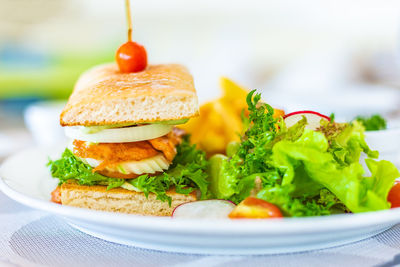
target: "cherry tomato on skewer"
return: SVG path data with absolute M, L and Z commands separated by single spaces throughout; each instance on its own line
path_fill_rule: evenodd
M 146 68 L 147 64 L 147 54 L 145 48 L 141 45 L 135 42 L 129 41 L 119 47 L 116 53 L 116 60 L 118 64 L 120 71 L 124 73 L 137 72 L 142 71 Z

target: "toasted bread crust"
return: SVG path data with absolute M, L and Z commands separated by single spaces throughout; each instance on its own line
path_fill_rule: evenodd
M 61 187 L 61 203 L 64 205 L 113 212 L 127 213 L 140 215 L 163 216 L 171 216 L 176 206 L 186 202 L 196 201 L 196 194 L 195 192 L 185 195 L 177 193 L 173 190 L 169 190 L 166 194 L 172 198 L 171 207 L 167 203 L 156 199 L 156 195 L 152 193 L 146 198 L 145 194 L 141 192 L 132 191 L 121 188 L 117 188 L 106 190 L 106 186 L 85 186 L 74 183 L 64 183 Z
M 152 122 L 190 118 L 198 115 L 198 103 L 193 78 L 185 67 L 177 64 L 157 65 L 150 65 L 144 71 L 135 73 L 120 73 L 116 64 L 112 63 L 94 67 L 83 74 L 78 81 L 60 117 L 60 125 L 67 126 L 85 125 L 83 126 Z

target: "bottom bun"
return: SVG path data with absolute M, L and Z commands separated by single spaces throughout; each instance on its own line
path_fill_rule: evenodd
M 106 190 L 106 186 L 86 186 L 73 183 L 66 183 L 61 186 L 61 203 L 64 205 L 113 212 L 129 213 L 131 214 L 157 216 L 171 216 L 175 207 L 183 203 L 194 201 L 196 201 L 196 193 L 194 192 L 187 195 L 177 193 L 173 190 L 168 191 L 166 194 L 172 198 L 171 206 L 167 203 L 156 199 L 156 195 L 150 192 L 147 199 L 144 193 L 132 191 L 121 188 Z

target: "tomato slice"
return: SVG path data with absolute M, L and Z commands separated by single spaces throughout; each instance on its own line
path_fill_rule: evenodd
M 387 200 L 391 203 L 391 208 L 395 208 L 400 207 L 400 182 L 398 181 L 396 181 L 394 185 L 389 192 Z
M 248 197 L 235 207 L 235 208 L 228 216 L 233 219 L 247 219 L 245 218 L 251 219 L 274 218 L 283 218 L 282 214 L 278 207 L 266 201 L 253 197 Z

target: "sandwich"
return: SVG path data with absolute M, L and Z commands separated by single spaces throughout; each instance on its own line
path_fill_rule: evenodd
M 192 76 L 185 67 L 177 64 L 159 65 L 149 65 L 144 71 L 129 73 L 121 73 L 116 64 L 110 63 L 92 68 L 81 76 L 60 116 L 60 122 L 71 141 L 59 159 L 49 161 L 48 165 L 52 176 L 60 181 L 58 186 L 52 193 L 52 200 L 63 205 L 106 211 L 159 216 L 169 216 L 175 207 L 183 203 L 206 198 L 208 193 L 207 164 L 204 153 L 189 143 L 188 136 L 173 126 L 185 123 L 192 117 L 198 116 L 198 102 Z

